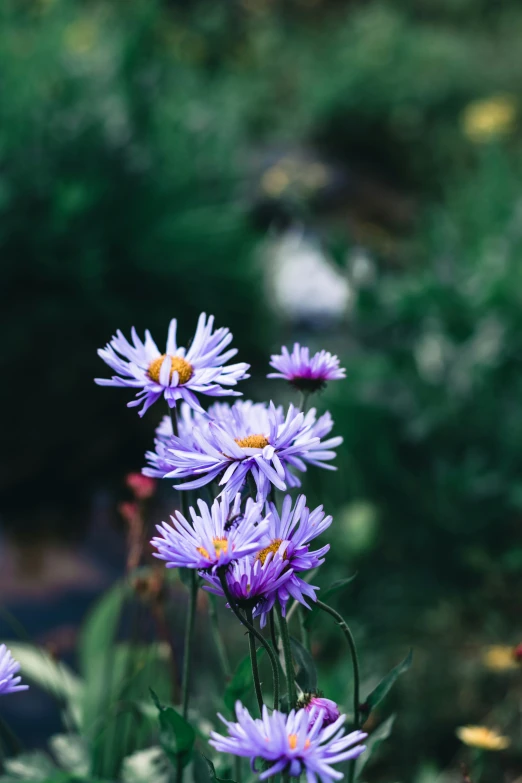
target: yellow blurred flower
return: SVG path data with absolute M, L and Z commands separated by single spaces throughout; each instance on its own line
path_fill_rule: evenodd
M 261 186 L 264 192 L 273 197 L 279 196 L 289 185 L 291 180 L 288 174 L 283 167 L 279 165 L 275 165 L 267 170 L 263 175 L 261 179 Z
M 92 21 L 85 19 L 79 19 L 66 27 L 64 37 L 66 47 L 72 52 L 76 54 L 84 54 L 93 48 L 96 42 L 98 33 L 97 27 Z
M 461 124 L 463 132 L 468 139 L 475 143 L 483 143 L 509 134 L 513 131 L 517 116 L 517 105 L 516 100 L 513 96 L 505 95 L 501 95 L 482 100 L 474 101 L 468 104 L 462 113 Z
M 486 648 L 483 655 L 483 664 L 490 670 L 499 672 L 519 669 L 520 667 L 515 658 L 515 651 L 513 647 L 505 645 L 493 645 Z
M 484 726 L 465 726 L 457 728 L 456 733 L 457 737 L 466 745 L 486 750 L 499 751 L 506 749 L 510 746 L 510 739 L 502 735 L 495 731 Z

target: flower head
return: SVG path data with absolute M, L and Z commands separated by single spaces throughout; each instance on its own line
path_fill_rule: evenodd
M 292 711 L 287 715 L 275 710 L 270 716 L 265 705 L 261 719 L 254 719 L 240 702 L 236 702 L 237 722 L 228 721 L 220 716 L 228 731 L 228 737 L 212 731 L 210 743 L 216 750 L 251 759 L 251 766 L 254 771 L 257 758 L 266 762 L 270 765 L 259 776 L 260 780 L 264 780 L 283 771 L 295 778 L 306 772 L 309 783 L 316 783 L 318 777 L 324 783 L 342 779 L 343 775 L 333 765 L 359 756 L 366 748 L 359 743 L 368 735 L 357 730 L 345 736 L 343 726 L 346 716 L 341 716 L 331 725 L 324 727 L 322 710 L 313 714 L 304 709 Z
M 327 381 L 345 379 L 345 368 L 339 368 L 339 358 L 322 349 L 310 358 L 309 347 L 300 347 L 299 343 L 295 343 L 291 355 L 286 347 L 282 347 L 280 355 L 275 354 L 271 356 L 270 365 L 279 372 L 268 374 L 268 378 L 284 378 L 295 387 L 304 392 L 314 392 L 320 390 L 326 385 Z
M 277 597 L 285 614 L 287 601 L 291 596 L 309 609 L 306 598 L 316 601 L 315 591 L 319 588 L 310 585 L 296 574 L 318 567 L 324 562 L 324 556 L 331 546 L 326 545 L 316 551 L 310 551 L 309 543 L 332 524 L 332 516 L 325 516 L 322 505 L 311 512 L 306 506 L 306 496 L 300 495 L 293 506 L 291 497 L 287 495 L 284 499 L 280 516 L 274 503 L 268 503 L 268 531 L 269 543 L 255 556 L 263 562 L 270 552 L 278 552 L 286 563 L 286 567 L 293 573 L 277 590 Z
M 511 670 L 519 670 L 520 666 L 520 657 L 516 655 L 518 648 L 506 645 L 492 645 L 485 648 L 482 658 L 484 664 L 490 671 L 503 672 Z
M 315 715 L 321 711 L 323 716 L 323 727 L 329 726 L 337 721 L 341 715 L 337 704 L 333 701 L 317 694 L 305 694 L 299 701 L 299 706 L 302 706 L 310 715 L 311 727 L 315 719 Z
M 167 567 L 183 567 L 199 569 L 212 569 L 218 566 L 224 566 L 257 550 L 266 535 L 268 523 L 262 516 L 260 504 L 254 503 L 251 499 L 247 500 L 243 514 L 240 509 L 241 499 L 239 493 L 232 504 L 226 496 L 215 501 L 210 508 L 204 501 L 198 500 L 199 515 L 191 506 L 190 511 L 193 524 L 192 526 L 179 511 L 171 518 L 173 524 L 163 523 L 156 527 L 161 536 L 153 538 L 151 543 L 157 550 L 154 556 L 167 562 Z
M 233 563 L 227 571 L 225 576 L 228 589 L 235 602 L 242 608 L 250 608 L 255 616 L 261 615 L 261 626 L 266 625 L 266 616 L 275 603 L 277 592 L 292 576 L 292 571 L 288 569 L 282 556 L 278 553 L 270 553 L 264 562 L 256 558 L 247 557 Z M 218 573 L 203 574 L 203 578 L 209 583 L 203 588 L 216 595 L 225 596 Z
M 228 388 L 247 377 L 248 364 L 242 363 L 224 366 L 237 352 L 236 348 L 225 351 L 233 337 L 227 328 L 220 328 L 213 332 L 214 317 L 201 313 L 195 334 L 189 349 L 178 347 L 176 341 L 177 319 L 172 319 L 169 327 L 165 353 L 160 352 L 147 329 L 143 343 L 138 336 L 136 330 L 132 328 L 132 345 L 119 330 L 106 347 L 97 353 L 116 373 L 111 379 L 95 379 L 98 385 L 137 388 L 137 399 L 128 403 L 129 407 L 144 405 L 138 413 L 141 417 L 162 395 L 172 409 L 178 400 L 183 400 L 196 410 L 203 411 L 195 394 L 200 393 L 212 396 L 240 395 Z
M 20 691 L 27 690 L 29 686 L 21 683 L 21 677 L 16 675 L 20 670 L 19 662 L 15 661 L 5 644 L 0 644 L 0 695 Z
M 293 470 L 305 471 L 307 463 L 334 470 L 335 468 L 327 463 L 335 457 L 333 449 L 342 442 L 341 436 L 322 440 L 332 429 L 333 423 L 328 412 L 318 419 L 314 408 L 305 415 L 290 405 L 285 416 L 282 407 L 240 400 L 232 406 L 218 405 L 210 407 L 208 418 L 195 418 L 190 432 L 184 437 L 171 437 L 161 456 L 161 468 L 168 464 L 171 470 L 163 475 L 167 478 L 190 479 L 175 487 L 183 490 L 203 486 L 216 478 L 229 496 L 234 496 L 244 485 L 250 472 L 257 486 L 259 500 L 265 498 L 272 484 L 282 490 L 301 485 Z M 149 456 L 149 461 L 157 468 L 160 461 Z
M 496 731 L 483 726 L 470 726 L 459 727 L 456 731 L 457 737 L 466 745 L 479 748 L 486 750 L 498 751 L 506 749 L 511 744 L 509 738 L 500 734 Z

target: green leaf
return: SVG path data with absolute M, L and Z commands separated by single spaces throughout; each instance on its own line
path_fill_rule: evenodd
M 323 602 L 328 602 L 328 599 L 340 592 L 357 578 L 357 572 L 350 577 L 334 582 L 330 587 L 325 589 L 325 591 L 321 593 L 320 597 Z M 321 611 L 316 607 L 312 605 L 312 609 L 305 615 L 304 624 L 306 628 L 310 628 L 313 623 L 317 618 Z
M 13 656 L 20 664 L 22 677 L 41 688 L 60 702 L 66 702 L 68 715 L 76 728 L 80 725 L 80 704 L 84 686 L 82 680 L 65 664 L 52 658 L 44 649 L 25 643 L 6 641 L 6 644 L 11 651 Z
M 183 768 L 191 761 L 196 734 L 194 729 L 189 722 L 172 707 L 166 707 L 162 706 L 156 694 L 151 689 L 151 694 L 154 702 L 158 710 L 158 714 L 160 727 L 160 743 L 166 755 L 175 767 L 180 760 Z
M 25 783 L 41 783 L 48 780 L 58 771 L 56 766 L 48 755 L 39 751 L 30 752 L 24 753 L 15 758 L 6 760 L 4 764 L 6 775 L 0 779 L 0 781 L 22 781 Z
M 155 746 L 143 750 L 137 751 L 124 759 L 122 766 L 121 778 L 123 783 L 165 783 L 169 783 L 170 777 L 170 766 L 164 753 L 161 747 Z
M 371 733 L 365 742 L 366 750 L 356 761 L 356 767 L 355 776 L 357 780 L 368 762 L 374 755 L 383 741 L 387 739 L 390 735 L 392 730 L 396 715 L 394 714 L 387 718 L 384 722 L 379 725 L 375 731 Z
M 87 681 L 95 670 L 99 669 L 104 654 L 109 654 L 111 649 L 115 645 L 116 634 L 123 605 L 128 593 L 128 583 L 118 583 L 104 594 L 91 611 L 81 631 L 79 642 L 79 658 L 80 670 Z
M 87 746 L 85 742 L 81 736 L 73 734 L 59 734 L 53 736 L 49 741 L 49 746 L 60 767 L 69 772 L 81 776 L 85 776 L 88 774 L 90 763 Z
M 250 656 L 248 655 L 240 661 L 232 678 L 226 688 L 224 696 L 224 702 L 228 709 L 233 712 L 237 700 L 243 701 L 245 697 L 253 687 L 253 682 Z M 256 650 L 258 662 L 265 650 L 261 647 Z
M 378 704 L 384 699 L 400 675 L 407 671 L 411 665 L 413 656 L 413 652 L 411 649 L 406 658 L 387 674 L 376 687 L 367 697 L 362 705 L 368 714 Z
M 195 778 L 195 783 L 234 783 L 236 782 L 229 778 L 218 778 L 213 762 L 203 754 L 197 753 L 194 759 L 194 764 L 195 770 L 194 774 Z
M 321 598 L 325 603 L 330 598 L 340 592 L 355 580 L 357 576 L 357 572 L 351 576 L 344 579 L 338 580 L 330 585 L 330 587 L 325 589 L 324 593 L 321 593 Z
M 314 659 L 310 653 L 297 639 L 290 637 L 292 652 L 295 660 L 299 667 L 299 670 L 296 677 L 296 681 L 305 693 L 316 692 L 318 680 Z

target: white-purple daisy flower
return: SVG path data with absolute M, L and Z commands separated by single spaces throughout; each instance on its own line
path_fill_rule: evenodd
M 97 384 L 105 386 L 127 387 L 139 389 L 136 395 L 137 399 L 128 403 L 128 407 L 143 405 L 138 415 L 142 416 L 162 395 L 172 409 L 178 400 L 183 400 L 196 410 L 202 411 L 196 395 L 201 394 L 213 396 L 236 396 L 241 393 L 229 389 L 247 376 L 248 364 L 241 363 L 225 366 L 228 361 L 237 353 L 236 349 L 225 350 L 232 340 L 232 335 L 227 328 L 220 328 L 213 332 L 214 317 L 201 313 L 195 335 L 188 350 L 177 346 L 176 339 L 177 319 L 170 320 L 165 354 L 159 350 L 149 331 L 145 331 L 145 342 L 141 341 L 133 327 L 131 344 L 119 330 L 106 347 L 97 353 L 116 373 L 111 379 L 94 379 Z
M 306 506 L 306 496 L 300 495 L 293 506 L 291 497 L 287 495 L 284 499 L 280 515 L 272 502 L 268 504 L 268 515 L 269 525 L 268 529 L 269 543 L 255 556 L 263 562 L 271 552 L 280 554 L 293 575 L 277 589 L 277 597 L 285 615 L 287 600 L 292 597 L 307 608 L 306 596 L 316 602 L 315 592 L 318 588 L 309 584 L 296 574 L 318 567 L 324 562 L 324 556 L 330 549 L 329 543 L 317 550 L 310 551 L 309 543 L 327 529 L 332 524 L 332 517 L 325 515 L 323 507 L 319 506 L 311 512 Z
M 344 379 L 346 375 L 345 369 L 339 367 L 339 358 L 324 350 L 316 353 L 310 358 L 309 347 L 301 347 L 299 343 L 295 343 L 291 354 L 283 345 L 281 355 L 275 354 L 271 356 L 270 365 L 279 372 L 267 374 L 267 378 L 280 378 L 284 379 L 303 392 L 315 392 L 324 387 L 328 381 Z
M 20 669 L 20 664 L 13 658 L 11 653 L 8 649 L 5 644 L 0 644 L 0 694 L 7 694 L 19 691 L 27 690 L 29 686 L 21 683 L 21 676 L 16 676 Z
M 261 615 L 261 626 L 266 625 L 266 616 L 275 603 L 278 589 L 291 578 L 292 574 L 280 553 L 270 553 L 263 563 L 258 557 L 248 557 L 234 562 L 226 572 L 226 580 L 228 589 L 236 604 L 241 608 L 247 608 L 253 611 L 254 616 Z M 203 578 L 210 584 L 203 586 L 206 590 L 217 595 L 224 596 L 219 574 L 203 574 Z
M 306 471 L 308 464 L 335 470 L 328 462 L 336 456 L 334 449 L 344 440 L 340 437 L 321 440 L 332 430 L 333 422 L 328 412 L 316 420 L 316 412 L 313 408 L 305 415 L 290 404 L 286 416 L 282 407 L 238 400 L 233 406 L 210 406 L 208 418 L 196 420 L 190 433 L 184 438 L 173 436 L 167 455 L 163 455 L 171 468 L 164 478 L 187 479 L 183 484 L 174 485 L 179 489 L 198 488 L 217 478 L 228 495 L 233 496 L 242 488 L 251 473 L 256 484 L 259 500 L 266 497 L 272 484 L 280 490 L 301 485 L 293 470 Z
M 248 499 L 241 513 L 241 498 L 238 493 L 232 504 L 226 495 L 214 501 L 210 509 L 204 501 L 198 500 L 199 515 L 192 506 L 190 510 L 192 526 L 179 511 L 172 518 L 172 524 L 166 523 L 156 526 L 160 536 L 153 538 L 151 543 L 157 550 L 153 556 L 166 561 L 168 567 L 183 567 L 197 569 L 213 569 L 219 566 L 225 566 L 238 559 L 243 558 L 255 552 L 266 537 L 268 522 L 262 515 L 262 506 Z
M 364 732 L 356 731 L 346 735 L 343 726 L 346 716 L 341 716 L 331 725 L 324 727 L 322 710 L 316 713 L 310 726 L 311 713 L 304 709 L 285 714 L 275 710 L 271 715 L 264 705 L 261 719 L 254 719 L 240 702 L 236 702 L 236 712 L 237 722 L 229 721 L 219 714 L 228 731 L 228 737 L 212 731 L 210 743 L 217 751 L 251 759 L 252 771 L 256 771 L 255 760 L 265 761 L 267 766 L 258 777 L 261 781 L 283 772 L 297 779 L 305 771 L 308 783 L 317 783 L 318 779 L 324 783 L 342 779 L 343 775 L 333 765 L 356 758 L 364 752 L 365 746 L 360 744 L 367 736 Z

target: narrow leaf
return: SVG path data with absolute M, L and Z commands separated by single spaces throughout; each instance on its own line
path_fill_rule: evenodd
M 189 722 L 172 707 L 165 707 L 161 705 L 155 693 L 151 691 L 154 702 L 158 709 L 158 715 L 160 727 L 160 743 L 165 753 L 175 766 L 179 760 L 184 768 L 190 762 L 196 735 L 194 729 Z
M 349 577 L 335 582 L 323 591 L 321 591 L 320 598 L 323 602 L 328 602 L 328 599 L 340 592 L 356 579 L 358 573 L 356 573 Z M 313 605 L 311 611 L 305 615 L 304 624 L 306 628 L 310 628 L 317 618 L 321 611 L 316 608 Z
M 298 684 L 305 693 L 315 692 L 317 689 L 317 683 L 318 681 L 315 663 L 311 654 L 299 641 L 292 637 L 290 638 L 293 656 L 299 668 L 296 678 Z
M 376 687 L 367 697 L 363 705 L 368 713 L 378 704 L 384 699 L 400 675 L 407 671 L 411 665 L 413 656 L 413 652 L 411 649 L 406 658 L 387 674 Z
M 198 768 L 202 777 L 196 783 L 236 783 L 232 779 L 226 778 L 218 778 L 213 762 L 208 757 L 198 753 L 195 759 L 195 767 L 196 765 L 196 759 L 204 760 L 206 768 L 206 778 L 202 774 L 202 765 L 198 765 Z
M 390 736 L 396 716 L 392 713 L 384 722 L 379 725 L 375 731 L 371 733 L 365 742 L 366 748 L 365 752 L 356 760 L 356 778 L 357 780 L 368 762 L 374 755 L 384 740 Z

